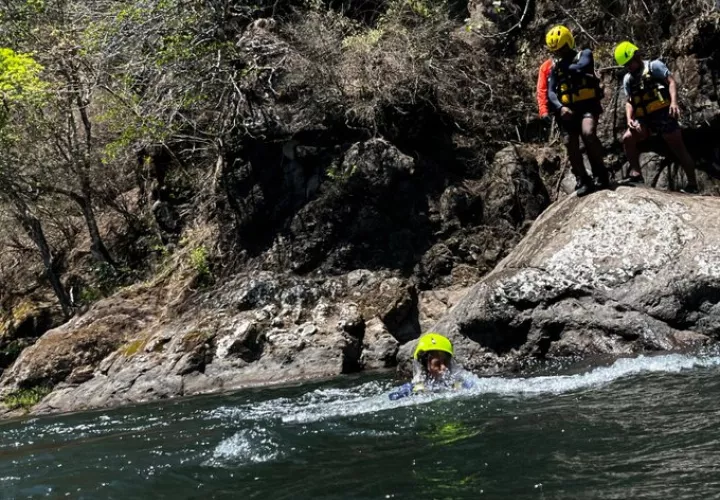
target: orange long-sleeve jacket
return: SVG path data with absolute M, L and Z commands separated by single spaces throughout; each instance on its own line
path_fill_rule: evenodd
M 553 67 L 553 61 L 551 57 L 540 66 L 538 77 L 536 94 L 537 98 L 539 113 L 540 117 L 542 117 L 549 114 L 548 101 L 548 80 Z

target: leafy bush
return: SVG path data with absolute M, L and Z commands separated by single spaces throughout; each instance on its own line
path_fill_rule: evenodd
M 206 247 L 201 246 L 192 250 L 190 254 L 191 262 L 193 267 L 198 274 L 202 276 L 207 276 L 211 274 L 210 267 L 208 259 L 208 251 Z
M 29 410 L 51 392 L 51 388 L 44 386 L 37 386 L 29 389 L 20 389 L 7 395 L 1 400 L 10 410 L 19 409 Z

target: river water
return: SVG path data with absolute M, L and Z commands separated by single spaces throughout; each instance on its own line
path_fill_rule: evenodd
M 506 498 L 511 499 L 720 499 L 720 357 L 711 355 L 669 355 L 617 360 L 614 364 L 577 373 L 519 378 L 484 378 L 471 393 L 417 397 L 391 403 L 386 392 L 397 383 L 390 378 L 346 378 L 321 384 L 238 392 L 230 395 L 209 396 L 106 411 L 0 423 L 0 498 L 157 499 L 257 498 L 264 499 Z

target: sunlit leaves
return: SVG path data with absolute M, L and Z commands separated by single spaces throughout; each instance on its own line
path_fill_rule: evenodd
M 41 102 L 46 95 L 48 85 L 39 77 L 43 69 L 30 55 L 15 52 L 8 48 L 0 48 L 0 95 L 6 104 L 19 101 Z

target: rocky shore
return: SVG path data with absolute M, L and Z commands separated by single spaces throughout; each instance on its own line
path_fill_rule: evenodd
M 89 312 L 42 336 L 2 375 L 0 390 L 5 393 L 50 382 L 55 389 L 31 410 L 36 414 L 80 410 L 255 386 L 329 377 L 349 372 L 389 368 L 408 359 L 415 337 L 430 328 L 448 334 L 457 343 L 461 361 L 478 374 L 496 374 L 518 369 L 526 361 L 679 350 L 717 340 L 720 317 L 720 217 L 720 199 L 666 193 L 645 188 L 620 187 L 580 199 L 571 195 L 552 205 L 533 225 L 526 236 L 495 269 L 470 288 L 460 286 L 421 291 L 410 281 L 387 272 L 359 270 L 331 278 L 311 278 L 266 272 L 239 276 L 178 306 L 160 299 L 156 290 L 136 287 L 95 305 Z

